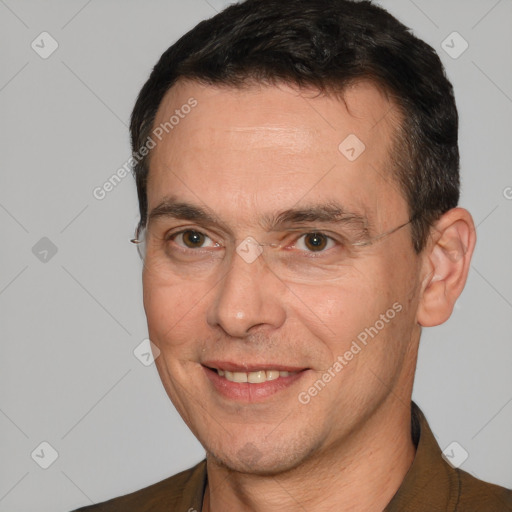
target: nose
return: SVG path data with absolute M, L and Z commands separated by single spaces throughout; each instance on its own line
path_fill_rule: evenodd
M 273 273 L 267 266 L 262 254 L 254 260 L 246 259 L 238 253 L 234 252 L 228 267 L 224 270 L 224 274 L 213 292 L 214 298 L 208 310 L 208 324 L 213 327 L 221 327 L 229 336 L 243 338 L 249 335 L 249 331 L 257 326 L 270 330 L 279 328 L 285 322 L 285 309 L 281 299 L 285 296 L 286 287 Z

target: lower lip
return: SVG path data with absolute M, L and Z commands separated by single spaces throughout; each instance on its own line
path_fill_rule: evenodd
M 219 376 L 215 370 L 203 366 L 206 375 L 220 394 L 229 399 L 247 402 L 258 402 L 281 391 L 290 387 L 299 380 L 302 379 L 307 370 L 300 371 L 286 377 L 280 377 L 277 379 L 260 383 L 239 383 L 230 381 L 223 377 Z

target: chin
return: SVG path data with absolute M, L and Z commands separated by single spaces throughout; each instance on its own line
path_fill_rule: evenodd
M 275 476 L 292 470 L 300 466 L 316 452 L 317 446 L 309 445 L 298 440 L 291 440 L 285 445 L 282 439 L 278 439 L 278 446 L 270 445 L 267 443 L 260 443 L 256 440 L 247 442 L 235 451 L 229 450 L 211 450 L 207 449 L 208 459 L 213 461 L 216 464 L 234 472 L 264 476 Z

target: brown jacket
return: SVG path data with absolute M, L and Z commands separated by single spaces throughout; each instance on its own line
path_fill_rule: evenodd
M 417 449 L 415 458 L 398 491 L 383 512 L 503 512 L 512 511 L 512 491 L 477 479 L 464 471 L 452 468 L 445 460 L 425 417 L 416 404 L 412 403 L 412 433 Z M 206 461 L 204 460 L 192 468 L 136 492 L 95 505 L 84 507 L 74 512 L 201 512 L 203 497 L 207 479 Z

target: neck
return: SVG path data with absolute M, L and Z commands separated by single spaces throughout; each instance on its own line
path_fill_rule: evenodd
M 395 399 L 392 403 L 383 404 L 358 432 L 351 435 L 349 439 L 329 447 L 292 470 L 277 475 L 265 476 L 235 472 L 219 464 L 210 456 L 207 461 L 208 483 L 203 512 L 227 512 L 243 510 L 254 512 L 295 511 L 301 508 L 312 512 L 378 510 L 384 509 L 400 486 L 414 458 L 415 448 L 412 441 L 410 407 Z

